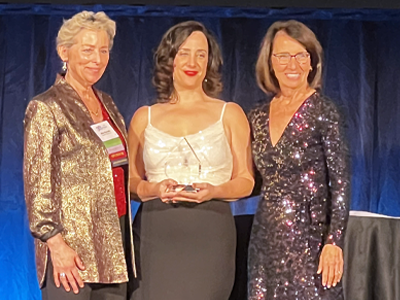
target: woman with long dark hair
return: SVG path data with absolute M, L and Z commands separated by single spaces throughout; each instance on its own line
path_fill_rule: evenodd
M 134 222 L 134 233 L 138 265 L 137 288 L 132 299 L 139 300 L 173 300 L 180 299 L 217 300 L 228 299 L 234 283 L 236 239 L 235 225 L 229 202 L 250 194 L 253 186 L 249 125 L 241 108 L 233 103 L 227 103 L 216 98 L 222 88 L 219 71 L 222 61 L 218 46 L 214 38 L 202 24 L 192 21 L 176 24 L 165 33 L 155 54 L 154 83 L 158 93 L 157 104 L 140 108 L 133 117 L 129 130 L 129 140 L 131 165 L 131 190 L 143 202 Z

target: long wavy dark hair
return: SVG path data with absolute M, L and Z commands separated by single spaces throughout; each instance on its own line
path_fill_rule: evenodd
M 173 76 L 173 63 L 180 46 L 193 32 L 198 31 L 204 34 L 208 43 L 208 61 L 205 79 L 203 82 L 203 89 L 206 94 L 211 97 L 217 97 L 222 90 L 222 86 L 220 69 L 223 63 L 221 53 L 217 42 L 213 35 L 207 30 L 203 24 L 195 21 L 186 21 L 178 24 L 172 27 L 164 34 L 160 43 L 154 55 L 154 68 L 153 83 L 156 89 L 158 95 L 157 102 L 162 103 L 170 102 L 174 93 Z

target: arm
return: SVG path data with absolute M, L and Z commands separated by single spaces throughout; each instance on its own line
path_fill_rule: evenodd
M 59 197 L 56 194 L 57 187 L 60 183 L 59 173 L 60 171 L 60 162 L 58 154 L 58 142 L 59 134 L 57 125 L 53 115 L 50 109 L 45 103 L 37 101 L 31 101 L 28 106 L 25 118 L 24 165 L 24 176 L 25 198 L 27 205 L 30 229 L 34 237 L 46 242 L 49 248 L 54 270 L 53 276 L 56 286 L 60 287 L 60 279 L 66 291 L 70 291 L 70 284 L 75 294 L 79 292 L 77 284 L 83 288 L 83 283 L 77 271 L 77 267 L 82 270 L 85 268 L 77 253 L 66 244 L 61 235 L 63 228 L 61 220 L 61 205 Z M 65 276 L 60 276 L 60 274 L 65 274 Z
M 241 107 L 234 103 L 229 103 L 227 106 L 223 121 L 225 125 L 226 131 L 229 135 L 230 144 L 233 157 L 233 166 L 232 179 L 228 182 L 216 187 L 214 198 L 221 199 L 235 200 L 250 195 L 254 186 L 253 168 L 252 161 L 251 150 L 250 129 L 248 120 Z
M 329 287 L 334 286 L 340 281 L 343 273 L 343 255 L 342 250 L 344 242 L 344 234 L 346 229 L 349 211 L 350 186 L 350 182 L 348 154 L 348 148 L 345 141 L 344 132 L 342 125 L 343 121 L 337 109 L 334 104 L 329 102 L 325 105 L 323 105 L 321 113 L 321 128 L 322 140 L 328 173 L 330 193 L 331 197 L 330 202 L 330 221 L 328 233 L 320 258 L 318 273 L 322 273 L 322 280 L 323 284 Z
M 145 171 L 143 159 L 144 132 L 148 122 L 148 107 L 140 107 L 135 113 L 131 121 L 128 132 L 128 138 L 130 166 L 130 191 L 139 199 L 144 202 L 157 198 L 166 201 L 176 195 L 174 193 L 167 193 L 170 187 L 177 183 L 173 180 L 168 179 L 158 183 L 151 183 L 145 180 Z
M 250 131 L 249 124 L 246 116 L 240 106 L 234 103 L 228 103 L 223 120 L 226 134 L 230 143 L 231 150 L 233 158 L 233 170 L 231 180 L 218 186 L 213 186 L 207 183 L 192 184 L 196 188 L 200 190 L 196 193 L 179 192 L 179 194 L 196 202 L 201 202 L 213 199 L 223 199 L 229 201 L 233 201 L 249 195 L 252 191 L 254 183 L 251 152 Z M 182 200 L 182 198 L 176 198 L 176 200 Z
M 334 104 L 329 102 L 323 109 L 322 114 L 323 118 L 322 125 L 322 139 L 328 174 L 331 199 L 330 204 L 330 214 L 331 212 L 329 231 L 325 243 L 336 245 L 343 248 L 345 234 L 349 212 L 350 192 L 350 178 L 349 153 L 343 127 L 343 119 Z
M 25 199 L 27 205 L 30 229 L 33 236 L 45 242 L 51 237 L 61 232 L 63 228 L 60 217 L 60 205 L 59 198 L 55 195 L 56 185 L 60 183 L 58 176 L 60 163 L 58 157 L 53 153 L 56 151 L 58 140 L 58 129 L 53 115 L 49 107 L 42 102 L 36 101 L 31 101 L 27 107 L 25 119 L 24 164 L 24 177 Z

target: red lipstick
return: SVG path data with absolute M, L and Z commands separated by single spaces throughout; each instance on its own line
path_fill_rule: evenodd
M 198 74 L 198 71 L 193 71 L 188 70 L 184 71 L 185 74 L 189 76 L 194 76 Z

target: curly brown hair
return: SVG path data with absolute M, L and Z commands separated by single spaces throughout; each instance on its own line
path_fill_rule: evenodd
M 211 32 L 207 30 L 203 24 L 195 21 L 187 21 L 178 24 L 172 27 L 164 34 L 160 43 L 154 55 L 154 68 L 153 83 L 156 89 L 158 95 L 157 102 L 162 103 L 170 102 L 174 91 L 173 78 L 173 63 L 180 46 L 193 32 L 198 31 L 204 34 L 208 43 L 208 62 L 205 80 L 203 82 L 203 89 L 206 94 L 211 97 L 217 97 L 222 90 L 222 86 L 220 69 L 223 62 L 220 50 L 217 41 Z
M 292 38 L 294 39 L 304 46 L 310 55 L 312 69 L 309 74 L 307 79 L 310 87 L 317 89 L 321 89 L 323 50 L 314 33 L 304 24 L 295 20 L 290 20 L 286 21 L 278 21 L 272 24 L 267 31 L 262 43 L 256 66 L 256 76 L 259 87 L 267 94 L 274 94 L 279 93 L 280 89 L 278 80 L 275 76 L 272 66 L 271 59 L 273 43 L 275 36 L 279 31 L 283 31 Z

